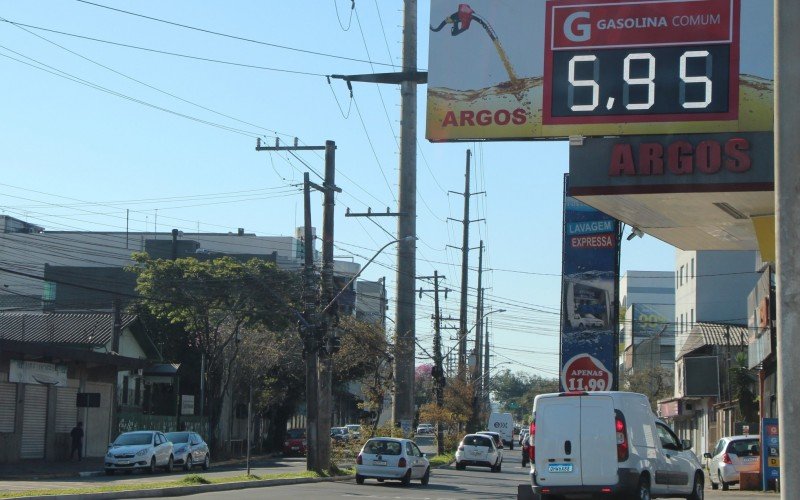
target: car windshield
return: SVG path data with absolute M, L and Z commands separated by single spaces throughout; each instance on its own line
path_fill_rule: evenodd
M 305 438 L 305 429 L 292 429 L 287 431 L 287 437 L 290 439 L 300 439 Z
M 758 439 L 743 439 L 739 440 L 735 440 L 730 442 L 725 452 L 734 454 L 741 457 L 748 456 L 759 456 L 759 443 Z
M 187 443 L 189 439 L 189 432 L 173 432 L 166 434 L 167 439 L 173 443 L 177 444 L 178 443 Z
M 463 445 L 480 446 L 487 447 L 491 448 L 492 445 L 489 437 L 473 435 L 474 436 L 466 436 L 463 441 Z
M 360 425 L 346 425 L 347 429 L 351 431 L 360 431 Z
M 136 433 L 128 433 L 118 436 L 116 440 L 114 441 L 114 445 L 118 446 L 139 445 L 147 445 L 152 443 L 152 439 L 153 434 L 144 432 L 138 432 Z
M 347 431 L 347 429 L 343 428 L 332 428 L 331 431 L 332 434 L 345 434 Z
M 369 454 L 394 455 L 400 455 L 402 450 L 401 442 L 381 440 L 371 440 L 364 446 L 364 453 Z

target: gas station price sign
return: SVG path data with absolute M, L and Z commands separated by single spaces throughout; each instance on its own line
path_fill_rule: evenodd
M 584 0 L 562 0 L 547 3 L 545 38 L 542 119 L 544 125 L 605 124 L 636 122 L 668 122 L 737 120 L 739 108 L 739 22 L 740 0 L 642 0 L 611 2 L 588 2 Z

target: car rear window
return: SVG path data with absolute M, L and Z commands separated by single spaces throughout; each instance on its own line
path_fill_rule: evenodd
M 189 432 L 173 432 L 171 433 L 167 433 L 166 436 L 169 441 L 173 443 L 187 443 L 189 439 Z
M 727 453 L 732 453 L 738 456 L 759 456 L 759 443 L 758 439 L 747 439 L 745 440 L 735 440 L 730 442 L 726 450 Z
M 489 447 L 491 448 L 492 444 L 490 437 L 478 436 L 468 436 L 464 438 L 464 445 L 478 446 Z
M 371 440 L 364 446 L 364 452 L 368 454 L 395 455 L 400 455 L 402 450 L 401 443 L 395 441 Z
M 287 437 L 290 439 L 300 439 L 305 437 L 305 429 L 292 429 L 287 431 Z

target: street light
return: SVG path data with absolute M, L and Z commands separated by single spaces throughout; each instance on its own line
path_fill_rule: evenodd
M 358 272 L 354 274 L 350 280 L 346 283 L 320 313 L 323 314 L 334 304 L 343 292 L 349 288 L 349 287 L 361 274 L 385 249 L 393 244 L 406 241 L 413 241 L 419 239 L 414 236 L 407 236 L 402 238 L 393 240 L 387 243 L 380 248 L 376 252 Z

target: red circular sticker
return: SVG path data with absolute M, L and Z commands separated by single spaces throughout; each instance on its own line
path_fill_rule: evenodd
M 566 362 L 562 370 L 561 377 L 562 385 L 566 391 L 602 391 L 611 390 L 612 380 L 612 373 L 599 360 L 588 354 L 578 354 Z

